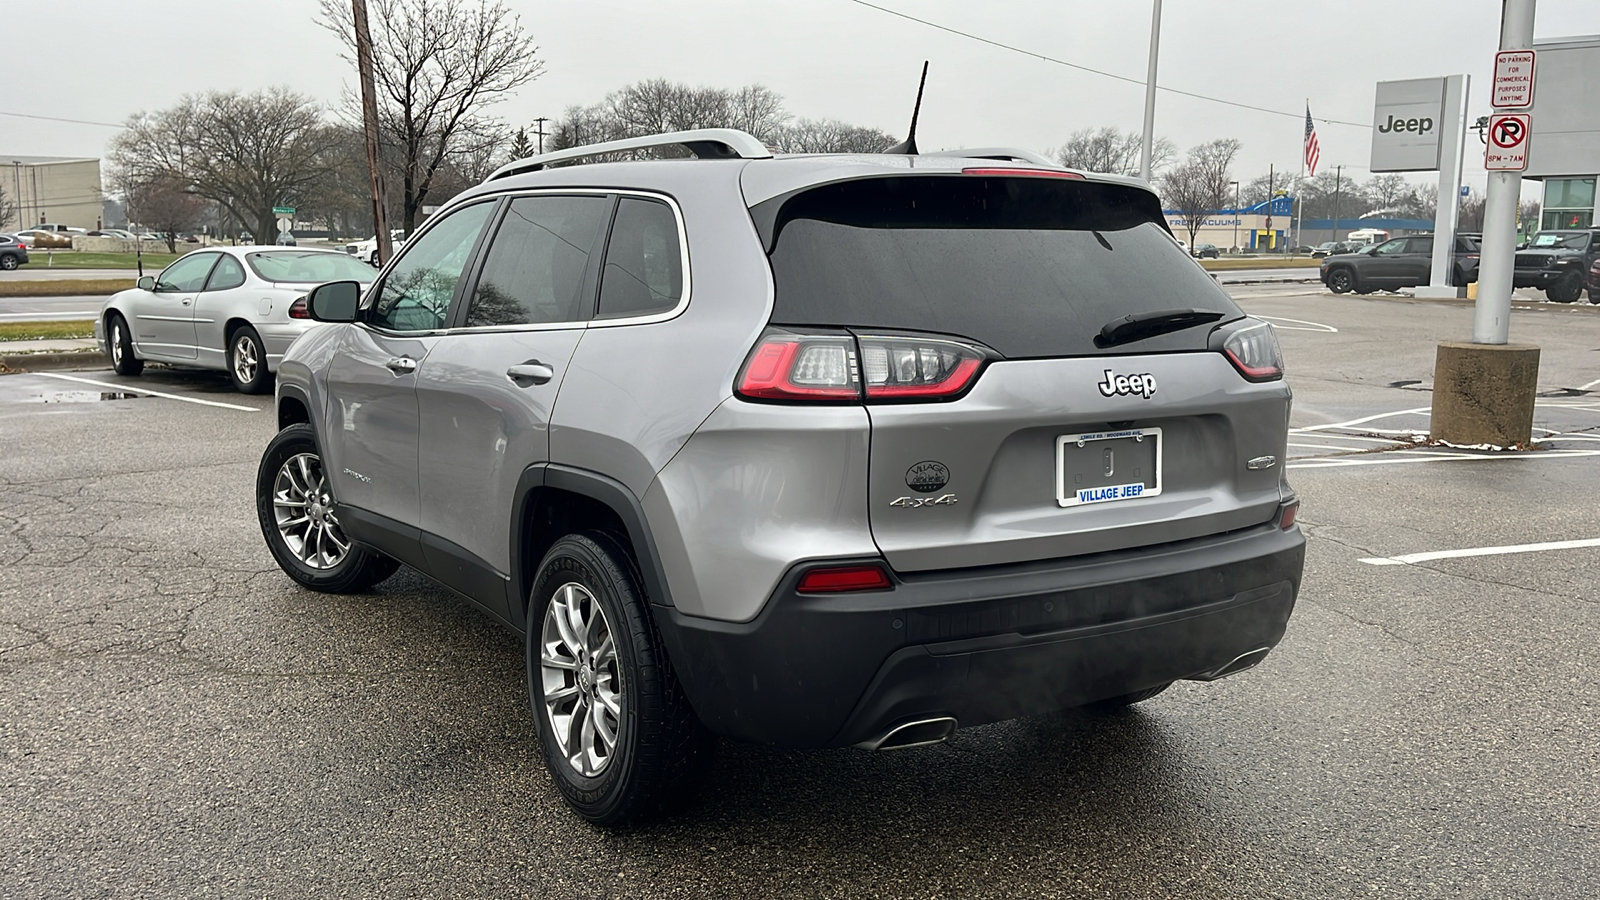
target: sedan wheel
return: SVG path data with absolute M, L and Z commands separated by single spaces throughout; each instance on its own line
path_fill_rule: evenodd
M 114 369 L 117 374 L 127 376 L 140 375 L 145 364 L 135 354 L 126 322 L 120 315 L 113 313 L 107 319 L 107 341 Z
M 17 257 L 10 254 L 0 255 L 0 269 L 7 270 L 15 270 L 19 264 Z
M 271 377 L 267 369 L 265 350 L 260 338 L 252 327 L 243 326 L 234 331 L 228 345 L 229 370 L 236 388 L 243 393 L 250 394 L 264 393 L 269 389 Z

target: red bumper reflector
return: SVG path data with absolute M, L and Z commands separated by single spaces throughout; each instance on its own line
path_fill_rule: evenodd
M 1299 503 L 1295 502 L 1284 506 L 1280 512 L 1280 529 L 1287 530 L 1294 526 L 1297 518 Z
M 883 567 L 875 564 L 859 565 L 832 566 L 813 568 L 803 575 L 797 589 L 798 593 L 827 593 L 884 590 L 891 589 L 893 585 Z

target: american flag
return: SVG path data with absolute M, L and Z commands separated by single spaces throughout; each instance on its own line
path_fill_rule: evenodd
M 1314 176 L 1320 153 L 1319 144 L 1313 120 L 1307 104 L 1304 140 L 1304 156 L 1308 174 Z

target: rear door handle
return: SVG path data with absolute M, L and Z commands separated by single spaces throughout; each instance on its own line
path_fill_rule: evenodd
M 396 375 L 411 373 L 415 371 L 417 367 L 417 361 L 408 357 L 397 357 L 389 360 L 386 364 L 387 368 L 393 371 Z
M 549 382 L 554 376 L 554 369 L 550 366 L 537 361 L 531 361 L 527 363 L 511 366 L 505 374 L 515 382 L 525 381 L 534 384 L 543 384 Z

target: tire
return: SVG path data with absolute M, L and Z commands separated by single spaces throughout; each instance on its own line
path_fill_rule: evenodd
M 635 568 L 622 546 L 606 533 L 590 532 L 562 537 L 545 553 L 529 598 L 525 642 L 529 697 L 547 767 L 566 802 L 583 818 L 602 827 L 622 827 L 641 823 L 664 813 L 695 788 L 708 765 L 714 744 L 684 697 L 643 596 Z
M 18 257 L 14 254 L 9 253 L 5 254 L 0 254 L 0 270 L 16 270 L 20 264 Z
M 1579 299 L 1584 287 L 1581 275 L 1575 271 L 1569 271 L 1561 276 L 1544 290 L 1548 299 L 1558 303 L 1571 303 Z
M 271 390 L 272 376 L 268 369 L 264 345 L 256 331 L 247 324 L 236 329 L 229 334 L 226 357 L 230 377 L 237 390 L 245 394 L 262 394 Z
M 136 376 L 142 373 L 144 362 L 136 356 L 127 324 L 120 314 L 113 313 L 106 319 L 107 342 L 114 371 L 119 375 L 128 376 Z
M 1084 705 L 1081 709 L 1091 714 L 1100 715 L 1112 714 L 1122 710 L 1134 704 L 1147 700 L 1163 692 L 1171 686 L 1171 682 L 1123 695 L 1105 699 Z
M 1347 267 L 1336 267 L 1328 273 L 1327 285 L 1332 292 L 1338 294 L 1347 293 L 1356 289 L 1356 280 L 1353 272 Z
M 394 574 L 400 563 L 362 544 L 351 541 L 342 532 L 335 513 L 336 506 L 321 469 L 321 460 L 313 429 L 307 424 L 294 424 L 282 430 L 269 443 L 260 462 L 256 483 L 258 518 L 267 546 L 282 570 L 302 586 L 325 593 L 354 593 L 363 591 Z

